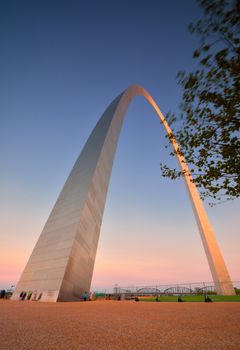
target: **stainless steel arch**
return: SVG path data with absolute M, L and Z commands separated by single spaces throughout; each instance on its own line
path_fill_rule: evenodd
M 41 296 L 41 301 L 58 301 L 77 300 L 82 297 L 84 291 L 88 291 L 90 287 L 106 196 L 115 152 L 125 113 L 132 98 L 137 95 L 145 97 L 152 106 L 168 134 L 171 134 L 171 130 L 157 105 L 149 93 L 143 88 L 137 85 L 133 85 L 127 89 L 112 102 L 101 117 L 88 139 L 69 176 L 58 198 L 14 292 L 12 299 L 17 299 L 22 291 L 30 290 Z M 205 251 L 217 292 L 224 295 L 231 295 L 235 293 L 231 280 L 203 205 L 184 158 L 178 151 L 177 156 L 181 169 L 186 173 L 184 178 Z M 175 151 L 179 149 L 176 140 L 172 138 L 172 145 Z

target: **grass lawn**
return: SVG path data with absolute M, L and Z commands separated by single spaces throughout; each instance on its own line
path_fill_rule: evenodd
M 213 295 L 209 295 L 213 302 L 240 302 L 240 295 L 234 296 L 227 296 Z M 190 296 L 183 296 L 181 297 L 183 301 L 188 302 L 204 302 L 204 296 L 192 295 L 193 296 L 189 295 Z M 158 298 L 160 302 L 176 302 L 178 301 L 178 297 L 176 296 L 159 296 Z M 156 302 L 156 297 L 139 297 L 139 301 L 154 302 Z

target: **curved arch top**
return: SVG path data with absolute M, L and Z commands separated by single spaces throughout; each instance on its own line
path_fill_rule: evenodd
M 159 108 L 149 93 L 139 85 L 132 85 L 117 97 L 113 101 L 107 108 L 90 135 L 71 172 L 58 198 L 18 283 L 12 299 L 18 299 L 20 293 L 27 290 L 36 291 L 35 294 L 41 294 L 41 301 L 63 301 L 78 300 L 82 297 L 84 292 L 90 289 L 93 270 L 100 230 L 113 161 L 123 120 L 129 104 L 134 96 L 138 95 L 142 96 L 151 104 L 164 127 L 168 135 L 172 134 L 171 130 Z M 235 293 L 231 280 L 202 202 L 184 158 L 181 154 L 176 140 L 171 136 L 171 141 L 181 168 L 185 175 L 184 179 L 197 223 L 213 279 L 218 293 L 224 295 L 234 295 Z

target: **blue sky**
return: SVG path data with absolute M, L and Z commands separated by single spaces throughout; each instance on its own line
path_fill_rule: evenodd
M 181 98 L 181 90 L 176 81 L 176 75 L 179 70 L 191 70 L 196 66 L 191 54 L 198 44 L 198 39 L 187 32 L 187 25 L 201 16 L 201 11 L 194 0 L 172 1 L 72 1 L 10 1 L 1 1 L 0 22 L 0 43 L 1 47 L 0 66 L 0 163 L 1 171 L 0 194 L 1 231 L 0 264 L 0 287 L 16 283 L 56 199 L 79 153 L 92 129 L 108 104 L 125 88 L 134 83 L 140 84 L 150 92 L 163 112 L 178 111 Z M 143 284 L 207 280 L 211 278 L 195 222 L 183 183 L 179 181 L 175 182 L 161 177 L 159 163 L 176 164 L 164 147 L 166 143 L 165 134 L 152 109 L 142 98 L 137 97 L 128 110 L 122 132 L 115 160 L 101 233 L 93 280 L 93 288 L 103 288 L 119 284 Z M 236 229 L 238 224 L 239 200 L 207 209 L 215 230 L 226 261 L 233 279 L 240 280 L 239 271 L 240 260 L 237 248 L 240 242 Z

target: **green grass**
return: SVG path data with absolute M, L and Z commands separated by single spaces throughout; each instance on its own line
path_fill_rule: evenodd
M 226 296 L 210 295 L 210 299 L 211 298 L 213 302 L 240 302 L 240 295 L 234 296 Z M 204 302 L 204 296 L 195 295 L 191 296 L 182 296 L 182 300 L 185 302 Z M 176 302 L 178 301 L 178 297 L 176 296 L 159 296 L 159 298 L 158 298 L 160 302 Z M 152 302 L 156 302 L 156 297 L 139 297 L 139 301 Z

